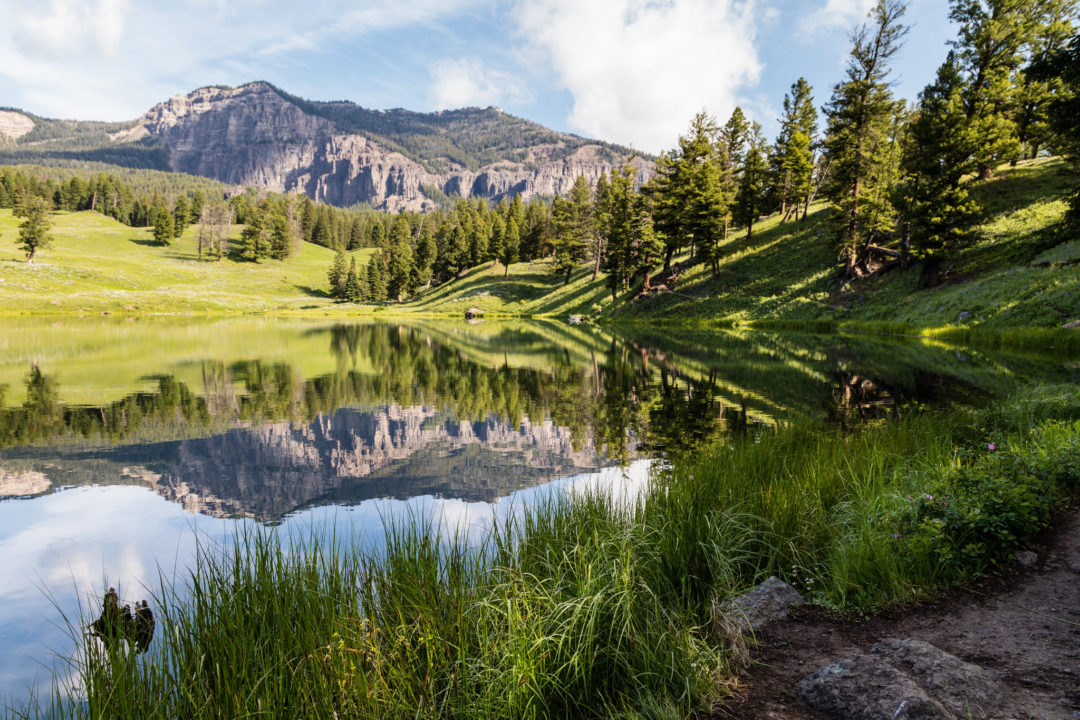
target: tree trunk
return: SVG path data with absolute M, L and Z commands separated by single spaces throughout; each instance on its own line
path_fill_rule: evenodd
M 508 276 L 508 271 L 509 267 L 507 263 L 505 266 L 504 264 L 504 278 Z
M 662 273 L 668 273 L 670 270 L 672 257 L 675 250 L 674 245 L 670 245 L 666 248 L 663 269 Z
M 567 268 L 566 277 L 565 276 L 564 286 L 568 285 L 570 283 L 572 270 L 572 266 Z
M 647 293 L 651 288 L 651 283 L 650 285 L 651 277 L 651 270 L 648 268 L 646 268 L 645 272 L 643 288 L 643 292 Z
M 910 262 L 910 222 L 904 222 L 901 227 L 901 269 L 906 271 Z

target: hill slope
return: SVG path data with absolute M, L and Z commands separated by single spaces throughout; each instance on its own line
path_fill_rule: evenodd
M 422 209 L 454 197 L 502 197 L 564 194 L 580 174 L 592 181 L 621 164 L 630 153 L 624 148 L 558 132 L 492 108 L 471 108 L 427 114 L 400 110 L 369 110 L 348 102 L 311 102 L 289 94 L 263 81 L 236 87 L 205 87 L 156 105 L 134 123 L 100 123 L 50 120 L 9 109 L 0 112 L 0 163 L 96 161 L 132 167 L 179 171 L 215 179 L 231 185 L 252 186 L 278 192 L 301 191 L 315 199 L 343 206 L 364 203 L 389 210 Z M 640 157 L 633 161 L 642 180 L 651 172 L 651 162 Z
M 503 266 L 489 262 L 401 304 L 359 305 L 334 303 L 325 293 L 332 252 L 306 243 L 297 256 L 283 263 L 199 262 L 195 256 L 194 227 L 170 248 L 153 246 L 149 229 L 133 229 L 91 212 L 54 214 L 56 245 L 42 252 L 34 265 L 27 265 L 15 247 L 17 223 L 9 211 L 0 211 L 0 313 L 93 312 L 292 313 L 342 316 L 377 313 L 389 316 L 421 314 L 461 316 L 471 306 L 493 314 L 565 317 L 569 312 L 611 322 L 683 321 L 716 323 L 753 322 L 890 324 L 891 329 L 910 330 L 954 325 L 979 328 L 1060 327 L 1080 319 L 1080 242 L 1057 227 L 1064 213 L 1062 164 L 1055 160 L 1041 160 L 1002 170 L 998 178 L 975 189 L 987 212 L 971 243 L 944 266 L 946 281 L 936 288 L 921 288 L 919 267 L 893 271 L 839 288 L 835 280 L 836 255 L 829 237 L 829 209 L 817 204 L 805 221 L 780 224 L 775 215 L 759 223 L 750 242 L 743 233 L 733 233 L 717 279 L 686 256 L 678 257 L 679 276 L 659 278 L 672 289 L 642 297 L 637 289 L 612 300 L 602 275 L 594 281 L 590 269 L 579 270 L 567 286 L 552 275 L 550 261 L 512 264 L 505 278 Z M 358 264 L 365 264 L 370 249 L 356 252 Z
M 997 179 L 973 189 L 985 208 L 983 223 L 973 232 L 973 241 L 946 265 L 946 281 L 936 288 L 920 288 L 920 269 L 896 270 L 839 288 L 835 282 L 836 254 L 829 239 L 829 209 L 819 203 L 805 220 L 781 225 L 775 215 L 757 224 L 751 241 L 742 232 L 732 235 L 717 279 L 702 265 L 692 264 L 686 255 L 679 258 L 683 268 L 677 279 L 661 278 L 672 290 L 643 297 L 632 291 L 613 301 L 601 278 L 593 281 L 588 270 L 579 271 L 567 287 L 552 277 L 547 263 L 513 265 L 505 281 L 502 267 L 485 266 L 472 270 L 457 280 L 420 296 L 407 306 L 430 312 L 462 312 L 471 305 L 496 313 L 559 315 L 573 313 L 616 320 L 825 321 L 895 322 L 915 327 L 938 327 L 951 324 L 997 328 L 1026 326 L 1055 327 L 1080 319 L 1080 242 L 1064 235 L 1055 227 L 1064 214 L 1062 163 L 1055 160 L 1042 160 L 1002 169 Z

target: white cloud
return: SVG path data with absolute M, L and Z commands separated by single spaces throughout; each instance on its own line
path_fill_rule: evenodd
M 806 20 L 800 23 L 800 34 L 807 35 L 824 29 L 835 28 L 851 29 L 862 23 L 873 6 L 876 0 L 827 0 L 824 6 L 811 13 Z
M 756 82 L 762 69 L 755 46 L 756 2 L 749 0 L 520 0 L 518 9 L 519 31 L 538 53 L 538 61 L 548 63 L 574 101 L 567 123 L 582 133 L 656 152 L 673 145 L 679 133 L 684 131 L 693 115 L 703 108 L 723 121 L 738 103 L 739 90 Z
M 467 106 L 480 106 L 501 105 L 509 102 L 526 103 L 532 100 L 531 95 L 520 76 L 488 67 L 475 59 L 443 59 L 431 65 L 432 84 L 430 90 L 430 105 L 435 109 L 449 109 Z
M 70 57 L 100 54 L 111 57 L 115 52 L 122 34 L 128 4 L 127 0 L 97 0 L 93 2 L 81 2 L 77 0 L 53 0 L 43 3 L 32 0 L 14 0 L 6 13 L 12 24 L 12 39 L 22 52 L 31 57 Z
M 391 3 L 381 0 L 333 0 L 317 3 L 297 3 L 286 0 L 191 0 L 169 3 L 133 3 L 128 0 L 0 0 L 0 105 L 13 105 L 45 116 L 111 120 L 134 119 L 156 102 L 206 84 L 233 84 L 296 72 L 297 56 L 334 52 L 354 39 L 416 25 L 431 24 L 489 0 L 413 0 Z

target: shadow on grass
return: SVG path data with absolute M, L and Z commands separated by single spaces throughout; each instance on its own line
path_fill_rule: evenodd
M 321 288 L 318 288 L 305 285 L 294 285 L 295 288 L 306 295 L 312 297 L 328 299 L 332 298 L 331 294 L 327 291 Z

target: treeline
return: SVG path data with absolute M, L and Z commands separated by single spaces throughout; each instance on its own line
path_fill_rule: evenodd
M 376 246 L 387 231 L 389 217 L 366 208 L 340 208 L 313 201 L 304 195 L 269 193 L 249 189 L 229 197 L 223 184 L 181 174 L 150 171 L 100 172 L 85 175 L 75 170 L 40 167 L 7 166 L 0 169 L 0 208 L 16 208 L 34 198 L 44 201 L 46 210 L 96 211 L 131 227 L 154 227 L 154 238 L 160 245 L 172 244 L 190 225 L 198 225 L 197 244 L 200 251 L 219 258 L 229 255 L 237 259 L 287 258 L 303 241 L 331 248 L 341 246 L 351 249 Z M 247 225 L 238 245 L 229 241 L 233 223 Z
M 553 207 L 536 197 L 526 204 L 516 195 L 512 201 L 501 200 L 494 208 L 484 199 L 458 200 L 452 209 L 421 213 L 403 212 L 397 215 L 373 213 L 367 243 L 359 246 L 376 249 L 366 265 L 357 267 L 354 258 L 346 265 L 345 249 L 358 246 L 340 244 L 328 274 L 331 295 L 349 301 L 402 300 L 426 287 L 451 280 L 465 270 L 487 262 L 502 263 L 505 275 L 510 263 L 538 259 L 550 255 L 553 249 Z
M 903 21 L 907 5 L 901 0 L 878 0 L 864 25 L 855 31 L 845 77 L 832 88 L 821 125 L 811 86 L 800 77 L 784 98 L 778 136 L 770 143 L 738 107 L 723 125 L 703 113 L 693 119 L 688 133 L 657 159 L 655 175 L 642 185 L 629 164 L 591 185 L 580 177 L 569 194 L 546 206 L 534 201 L 525 222 L 520 201 L 489 211 L 482 202 L 461 202 L 449 213 L 385 219 L 394 232 L 365 268 L 346 268 L 340 255 L 330 271 L 331 290 L 339 299 L 372 301 L 403 298 L 433 282 L 447 281 L 464 269 L 491 261 L 506 263 L 551 256 L 555 274 L 568 283 L 576 269 L 605 274 L 613 296 L 637 286 L 649 293 L 655 273 L 675 274 L 674 257 L 689 250 L 690 263 L 706 263 L 717 278 L 724 256 L 735 249 L 728 237 L 733 228 L 752 238 L 755 223 L 765 214 L 778 213 L 782 222 L 802 220 L 818 196 L 831 203 L 838 274 L 842 280 L 919 262 L 925 285 L 938 284 L 943 260 L 969 240 L 982 211 L 970 194 L 971 184 L 988 180 L 999 165 L 1052 153 L 1071 157 L 1074 174 L 1080 178 L 1080 136 L 1075 119 L 1080 111 L 1080 43 L 1075 30 L 1076 0 L 951 0 L 950 18 L 960 29 L 935 77 L 913 106 L 893 96 L 889 67 L 908 30 Z M 1080 191 L 1073 191 L 1071 218 L 1080 220 Z

